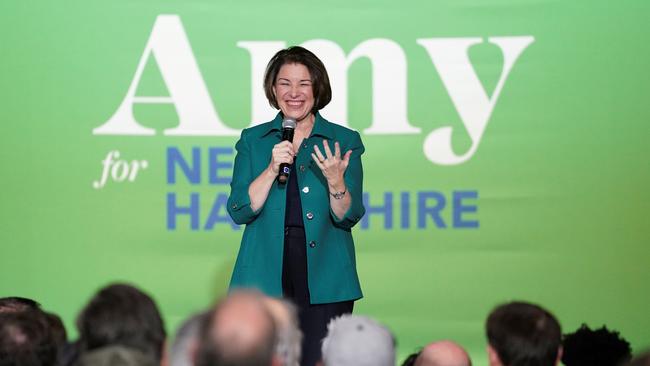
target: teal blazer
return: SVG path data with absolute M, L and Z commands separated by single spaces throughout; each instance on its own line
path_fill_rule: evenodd
M 363 176 L 361 159 L 364 149 L 359 133 L 326 120 L 317 113 L 311 135 L 303 141 L 296 158 L 296 170 L 290 174 L 296 174 L 301 198 L 303 219 L 305 227 L 309 292 L 312 304 L 327 303 L 360 299 L 362 295 L 356 269 L 355 252 L 351 229 L 366 212 L 362 202 L 362 184 Z M 269 166 L 273 146 L 281 141 L 281 129 L 282 117 L 279 113 L 274 120 L 242 131 L 240 139 L 236 144 L 237 153 L 234 164 L 231 191 L 228 202 L 228 212 L 236 224 L 246 224 L 229 288 L 253 287 L 270 296 L 282 297 L 282 272 L 286 194 L 286 185 L 280 185 L 275 181 L 263 206 L 256 211 L 251 210 L 248 190 L 250 183 Z M 337 218 L 331 210 L 326 179 L 310 156 L 315 144 L 324 152 L 323 139 L 327 140 L 333 152 L 334 141 L 339 141 L 342 154 L 352 149 L 349 165 L 344 174 L 344 180 L 352 201 L 349 209 L 342 218 Z

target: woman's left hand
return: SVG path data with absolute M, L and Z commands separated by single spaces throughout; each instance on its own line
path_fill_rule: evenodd
M 314 152 L 311 154 L 312 158 L 320 169 L 327 180 L 330 189 L 336 191 L 343 191 L 345 187 L 343 176 L 348 166 L 352 150 L 348 150 L 342 158 L 339 143 L 335 141 L 334 148 L 334 154 L 330 149 L 327 140 L 323 140 L 323 146 L 325 151 L 325 155 L 322 154 L 318 146 L 314 144 Z

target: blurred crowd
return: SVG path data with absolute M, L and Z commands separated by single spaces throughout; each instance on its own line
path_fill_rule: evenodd
M 0 366 L 298 366 L 300 361 L 302 336 L 299 326 L 296 306 L 286 300 L 268 297 L 254 290 L 243 290 L 232 292 L 205 311 L 191 316 L 179 327 L 172 338 L 167 335 L 159 310 L 152 298 L 136 287 L 126 284 L 113 284 L 99 290 L 79 313 L 75 323 L 80 337 L 75 341 L 69 341 L 63 324 L 58 316 L 41 308 L 36 300 L 17 297 L 0 298 Z M 525 302 L 510 302 L 498 306 L 491 311 L 485 323 L 487 357 L 490 366 L 553 366 L 561 364 L 568 366 L 650 366 L 650 352 L 642 353 L 633 358 L 630 344 L 617 332 L 603 327 L 593 330 L 584 324 L 572 333 L 562 335 L 561 325 L 552 313 L 538 305 Z M 347 314 L 330 321 L 326 337 L 322 341 L 322 358 L 319 364 L 327 366 L 396 366 L 396 337 L 388 327 L 367 316 Z M 430 366 L 472 366 L 472 361 L 463 346 L 451 340 L 435 340 L 407 357 L 401 365 Z

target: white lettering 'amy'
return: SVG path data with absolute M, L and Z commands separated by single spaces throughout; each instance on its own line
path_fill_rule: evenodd
M 117 110 L 109 120 L 101 126 L 93 130 L 93 134 L 124 135 L 154 135 L 156 130 L 141 126 L 133 117 L 133 103 L 173 103 L 179 116 L 179 126 L 164 131 L 164 135 L 199 135 L 236 136 L 241 131 L 226 126 L 219 117 L 214 107 L 179 17 L 175 15 L 161 15 L 156 18 L 154 26 L 126 95 Z M 136 97 L 135 94 L 147 61 L 153 54 L 170 95 L 169 97 Z
M 425 155 L 431 162 L 443 165 L 455 165 L 463 163 L 473 156 L 480 142 L 492 112 L 507 78 L 514 64 L 523 51 L 535 40 L 533 36 L 519 36 L 515 37 L 488 37 L 489 42 L 498 46 L 503 54 L 504 62 L 501 74 L 490 99 L 486 93 L 469 59 L 468 51 L 471 46 L 482 43 L 482 38 L 450 38 L 418 39 L 417 43 L 423 46 L 428 53 L 470 137 L 472 144 L 469 150 L 461 155 L 456 155 L 452 148 L 452 126 L 447 126 L 438 128 L 431 132 L 425 139 L 423 147 Z
M 126 95 L 117 110 L 109 120 L 92 131 L 95 135 L 154 135 L 156 130 L 141 125 L 133 116 L 133 104 L 173 103 L 180 121 L 176 127 L 164 130 L 164 135 L 237 136 L 241 130 L 228 127 L 219 117 L 204 81 L 180 19 L 177 15 L 159 15 L 156 20 Z M 458 156 L 452 149 L 452 126 L 444 126 L 433 130 L 424 140 L 423 148 L 426 158 L 435 164 L 446 165 L 458 165 L 470 159 L 477 149 L 506 80 L 519 56 L 534 40 L 533 36 L 489 37 L 488 42 L 499 47 L 504 56 L 503 68 L 494 91 L 488 96 L 469 59 L 468 49 L 484 41 L 480 38 L 436 38 L 418 39 L 417 43 L 424 47 L 437 71 L 468 133 L 472 143 L 468 151 Z M 348 112 L 348 72 L 351 65 L 361 58 L 368 58 L 372 66 L 372 120 L 370 126 L 362 131 L 366 135 L 405 134 L 419 134 L 421 129 L 412 125 L 408 119 L 407 58 L 401 46 L 392 40 L 376 38 L 366 40 L 355 46 L 348 54 L 334 41 L 319 39 L 309 40 L 301 44 L 319 56 L 328 70 L 334 98 L 322 112 L 329 118 L 347 126 Z M 286 41 L 239 41 L 236 46 L 248 50 L 251 60 L 251 125 L 272 119 L 276 112 L 268 104 L 262 86 L 266 63 L 279 50 L 287 46 Z M 147 61 L 152 54 L 171 96 L 136 96 L 135 94 Z

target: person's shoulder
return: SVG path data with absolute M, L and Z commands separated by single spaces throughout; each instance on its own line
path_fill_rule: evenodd
M 336 139 L 347 140 L 351 140 L 360 139 L 360 135 L 358 131 L 342 125 L 338 123 L 332 122 L 322 117 L 320 118 L 326 126 L 332 133 L 332 137 Z
M 276 119 L 249 127 L 245 128 L 242 132 L 242 136 L 249 138 L 263 137 L 264 136 L 274 129 L 278 129 L 277 117 Z
M 245 128 L 243 132 L 244 132 L 249 135 L 259 135 L 263 134 L 267 132 L 273 128 L 274 121 L 269 121 L 257 125 Z

